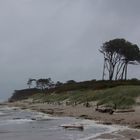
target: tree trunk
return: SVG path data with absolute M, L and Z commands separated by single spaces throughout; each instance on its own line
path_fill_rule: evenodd
M 124 75 L 126 64 L 125 64 L 122 71 L 121 76 L 121 80 L 123 80 L 124 76 Z
M 114 68 L 113 64 L 110 64 L 110 65 L 109 78 L 110 81 L 112 81 L 114 73 Z
M 121 70 L 123 70 L 123 66 L 126 64 L 119 62 L 118 67 L 117 65 L 116 76 L 115 80 L 117 80 L 122 79 L 120 77 L 122 76 L 122 72 L 118 78 L 118 76 Z
M 104 80 L 105 72 L 105 59 L 104 57 L 104 62 L 103 71 L 102 80 Z
M 127 80 L 127 73 L 128 63 L 126 63 L 125 66 L 125 80 Z

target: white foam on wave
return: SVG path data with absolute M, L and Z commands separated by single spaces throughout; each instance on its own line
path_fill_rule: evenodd
M 97 124 L 97 122 L 92 120 L 81 120 L 83 121 L 76 122 L 76 124 L 80 124 L 84 126 L 84 129 L 93 128 L 94 127 L 100 129 L 105 129 L 105 131 L 103 132 L 98 133 L 87 136 L 88 137 L 77 139 L 80 140 L 89 140 L 94 139 L 97 137 L 103 135 L 101 134 L 113 133 L 114 131 L 114 133 L 118 131 L 122 131 L 127 129 L 129 128 L 125 126 L 113 125 L 109 125 Z M 102 140 L 100 139 L 95 139 L 97 140 Z
M 116 129 L 114 126 L 112 130 L 110 127 L 110 129 L 103 132 L 102 132 L 88 136 L 84 138 L 83 138 L 77 140 L 89 140 L 94 139 L 97 137 L 103 135 L 101 134 L 106 134 L 114 132 L 119 130 L 121 129 Z M 100 139 L 95 139 L 97 140 L 102 140 Z M 104 138 L 104 140 L 105 140 L 105 139 Z
M 43 113 L 40 112 L 38 113 L 34 116 L 36 119 L 37 120 L 53 120 L 58 118 L 56 117 L 51 117 L 50 115 Z
M 26 123 L 34 121 L 30 119 L 13 119 L 11 120 L 4 120 L 0 121 L 0 125 L 4 125 L 17 124 L 21 124 Z
M 54 117 L 48 114 L 40 112 L 33 111 L 29 109 L 25 110 L 32 113 L 33 113 L 33 119 L 38 120 L 50 120 L 57 119 L 57 117 Z
M 18 107 L 11 107 L 5 106 L 1 108 L 0 109 L 1 110 L 15 110 L 20 108 Z

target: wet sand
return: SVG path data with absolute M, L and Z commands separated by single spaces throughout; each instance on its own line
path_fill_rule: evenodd
M 129 129 L 131 130 L 127 129 L 122 131 L 121 130 L 114 132 L 106 134 L 103 134 L 98 137 L 95 138 L 102 140 L 100 139 L 104 139 L 113 140 L 111 139 L 120 140 L 136 140 L 140 139 L 140 131 L 131 129 Z M 95 139 L 90 139 L 93 140 Z
M 24 102 L 17 102 L 13 103 L 8 103 L 9 106 L 17 106 L 22 108 L 23 109 L 29 109 L 54 115 L 55 116 L 64 116 L 81 117 L 88 119 L 96 120 L 98 124 L 99 123 L 106 124 L 112 125 L 110 124 L 115 124 L 119 125 L 128 126 L 131 128 L 140 128 L 140 106 L 135 107 L 135 112 L 116 113 L 115 113 L 112 115 L 111 115 L 107 113 L 102 113 L 95 111 L 95 107 L 90 107 L 88 108 L 82 105 L 72 106 L 60 105 L 56 105 L 44 103 L 35 103 L 35 104 Z M 140 129 L 129 129 L 129 128 L 123 131 L 122 130 L 120 131 L 114 132 L 110 134 L 104 134 L 97 138 L 102 139 L 111 139 L 116 138 L 116 140 L 122 140 L 140 139 Z

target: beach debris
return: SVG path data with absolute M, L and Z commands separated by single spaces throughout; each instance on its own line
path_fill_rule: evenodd
M 133 126 L 133 128 L 138 129 L 140 129 L 140 124 L 137 124 Z
M 130 140 L 137 140 L 135 138 L 131 138 Z
M 126 110 L 116 110 L 115 113 L 124 113 L 131 112 L 135 112 L 135 110 L 133 109 L 130 109 Z
M 23 118 L 15 117 L 17 118 L 13 118 L 13 120 L 19 120 Z
M 94 110 L 102 113 L 108 113 L 112 115 L 114 112 L 115 111 L 111 108 L 97 108 Z
M 80 124 L 64 124 L 66 125 L 62 125 L 60 126 L 66 129 L 76 129 L 84 131 L 82 130 L 84 130 L 84 126 Z
M 82 105 L 88 108 L 91 107 L 90 103 L 88 102 L 87 102 Z
M 35 118 L 31 118 L 31 120 L 36 121 L 38 119 Z
M 112 122 L 102 122 L 102 124 L 107 125 L 112 125 Z

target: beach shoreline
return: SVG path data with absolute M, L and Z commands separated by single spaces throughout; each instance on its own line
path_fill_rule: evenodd
M 126 126 L 127 129 L 123 130 L 120 130 L 113 132 L 105 134 L 103 134 L 97 137 L 99 139 L 112 139 L 116 138 L 118 140 L 129 140 L 133 139 L 135 140 L 140 139 L 140 129 L 136 129 L 140 127 L 140 109 L 139 107 L 135 108 L 136 110 L 135 112 L 117 113 L 113 113 L 115 114 L 111 115 L 108 113 L 102 113 L 95 111 L 95 109 L 94 107 L 90 107 L 88 108 L 84 106 L 80 105 L 75 106 L 71 106 L 57 105 L 45 103 L 36 103 L 34 104 L 23 101 L 16 101 L 18 102 L 9 103 L 5 103 L 10 107 L 18 107 L 22 109 L 28 109 L 34 111 L 50 114 L 53 116 L 66 117 L 71 117 L 87 119 L 93 120 L 97 122 L 98 123 L 106 125 L 114 125 Z

